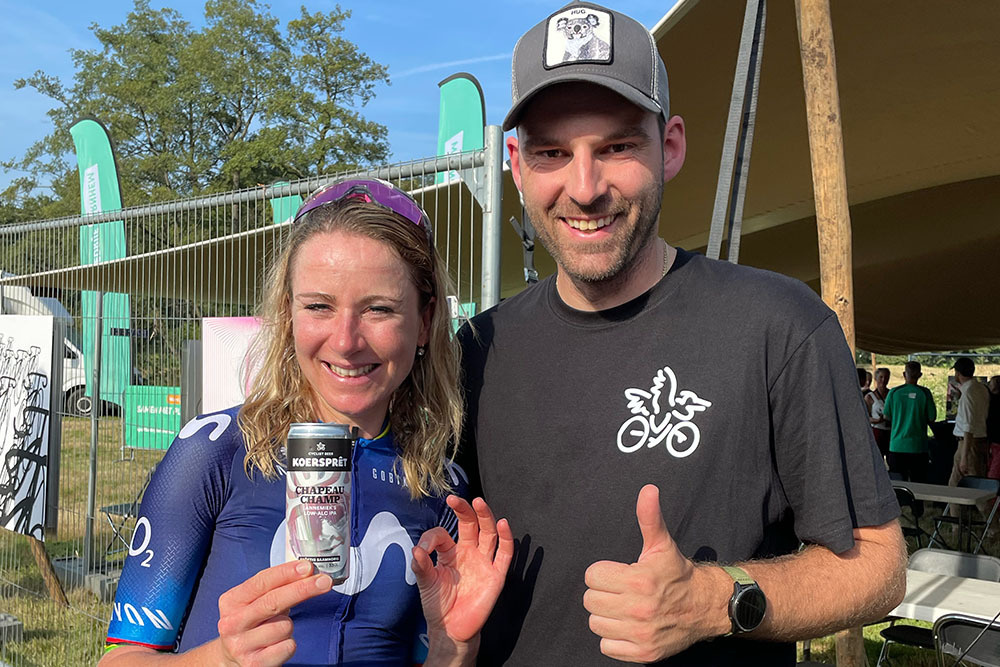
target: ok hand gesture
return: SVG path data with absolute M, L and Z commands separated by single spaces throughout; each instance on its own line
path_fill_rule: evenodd
M 431 641 L 442 633 L 455 642 L 468 642 L 476 637 L 490 613 L 502 588 L 513 553 L 513 536 L 506 520 L 495 521 L 491 510 L 483 499 L 477 497 L 471 504 L 452 494 L 446 500 L 458 518 L 458 543 L 454 541 L 444 528 L 436 527 L 425 532 L 413 552 L 412 568 L 415 573 Z M 431 561 L 429 553 L 437 551 L 437 566 Z

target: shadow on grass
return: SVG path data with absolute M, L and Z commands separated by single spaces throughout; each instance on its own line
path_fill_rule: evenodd
M 30 642 L 30 641 L 51 639 L 59 635 L 59 632 L 51 629 L 34 629 L 34 630 L 25 630 L 23 641 Z

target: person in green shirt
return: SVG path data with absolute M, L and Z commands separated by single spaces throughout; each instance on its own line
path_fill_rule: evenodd
M 916 384 L 922 375 L 920 362 L 910 361 L 904 365 L 904 377 L 905 383 L 890 390 L 885 400 L 883 415 L 890 423 L 891 430 L 888 460 L 889 471 L 901 474 L 904 480 L 919 482 L 927 482 L 928 454 L 927 429 L 936 419 L 936 409 L 932 394 L 927 388 Z

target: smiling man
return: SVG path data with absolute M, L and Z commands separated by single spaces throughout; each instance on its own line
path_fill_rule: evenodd
M 529 218 L 558 266 L 558 273 L 479 316 L 461 333 L 468 398 L 463 450 L 490 503 L 520 533 L 515 564 L 483 638 L 480 664 L 596 666 L 618 660 L 674 665 L 793 665 L 795 639 L 820 636 L 885 615 L 903 596 L 905 551 L 896 520 L 898 509 L 861 402 L 852 358 L 835 315 L 802 283 L 771 273 L 715 261 L 666 244 L 657 231 L 669 227 L 669 211 L 660 211 L 663 187 L 682 169 L 686 147 L 684 121 L 670 114 L 666 71 L 649 31 L 627 16 L 591 3 L 574 3 L 559 10 L 524 34 L 514 51 L 511 109 L 505 121 L 512 172 Z M 606 45 L 585 52 L 566 43 L 578 34 Z

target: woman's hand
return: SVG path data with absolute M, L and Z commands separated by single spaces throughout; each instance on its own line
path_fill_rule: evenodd
M 292 634 L 293 625 L 288 613 L 292 607 L 308 599 L 331 590 L 332 580 L 327 574 L 313 574 L 313 565 L 304 559 L 267 568 L 221 595 L 219 599 L 220 620 L 218 624 L 219 636 L 218 644 L 223 664 L 265 667 L 282 665 L 294 655 L 296 647 Z
M 489 615 L 502 588 L 513 554 L 513 537 L 506 519 L 496 521 L 486 502 L 478 497 L 471 504 L 452 494 L 446 501 L 458 518 L 458 543 L 454 542 L 446 530 L 440 526 L 426 531 L 413 551 L 412 568 L 416 576 L 431 643 L 443 633 L 454 642 L 468 642 L 476 637 Z M 429 553 L 437 551 L 437 565 L 433 565 Z
M 327 574 L 313 575 L 313 565 L 307 561 L 298 561 L 267 568 L 219 597 L 220 620 L 218 626 L 220 637 L 181 654 L 159 652 L 147 647 L 125 644 L 106 653 L 100 663 L 109 667 L 126 667 L 156 665 L 196 666 L 209 665 L 268 667 L 282 665 L 294 655 L 296 648 L 292 635 L 292 623 L 287 611 L 297 604 L 331 589 L 332 581 Z

